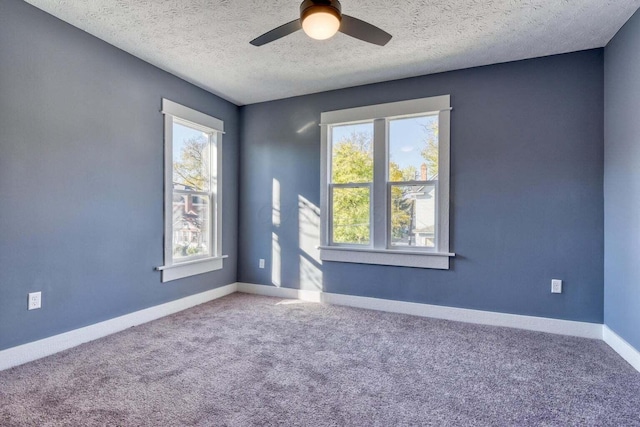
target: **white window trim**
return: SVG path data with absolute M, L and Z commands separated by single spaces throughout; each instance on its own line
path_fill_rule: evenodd
M 456 254 L 449 252 L 449 228 L 450 170 L 450 94 L 432 97 L 325 112 L 321 114 L 321 235 L 320 257 L 324 261 L 328 261 L 441 269 L 449 269 L 449 259 Z M 428 250 L 415 248 L 391 248 L 388 236 L 388 187 L 386 173 L 379 173 L 387 170 L 387 158 L 388 120 L 397 117 L 428 114 L 439 114 L 439 165 L 437 210 L 438 214 L 436 248 Z M 371 243 L 367 246 L 332 245 L 330 234 L 330 181 L 329 168 L 331 157 L 330 125 L 361 122 L 374 122 L 374 176 L 371 208 L 375 215 L 371 217 Z
M 229 257 L 222 254 L 222 136 L 224 132 L 224 124 L 221 120 L 163 98 L 161 111 L 164 115 L 164 168 L 165 172 L 164 191 L 164 265 L 156 268 L 162 275 L 162 283 L 194 275 L 222 269 L 223 265 L 223 259 Z M 216 183 L 212 190 L 213 195 L 211 199 L 211 229 L 214 239 L 210 239 L 212 246 L 212 255 L 201 258 L 191 259 L 181 262 L 174 263 L 172 251 L 173 243 L 172 209 L 173 191 L 173 128 L 174 118 L 187 122 L 195 128 L 211 133 L 217 133 L 215 146 L 216 160 Z

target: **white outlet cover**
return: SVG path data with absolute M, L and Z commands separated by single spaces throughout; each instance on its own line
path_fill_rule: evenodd
M 260 259 L 259 262 L 259 268 L 263 269 L 265 266 L 265 259 Z
M 41 308 L 41 292 L 35 292 L 33 293 L 29 293 L 28 296 L 28 310 L 38 309 Z
M 562 280 L 556 279 L 552 279 L 552 283 L 551 290 L 552 293 L 562 293 Z

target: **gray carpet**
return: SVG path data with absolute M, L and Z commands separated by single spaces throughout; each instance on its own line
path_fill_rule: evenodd
M 120 426 L 250 426 L 254 425 L 313 426 L 389 426 L 428 425 L 447 426 L 522 425 L 640 426 L 640 375 L 601 341 L 444 321 L 363 310 L 237 294 L 81 346 L 47 358 L 0 373 L 0 426 Z

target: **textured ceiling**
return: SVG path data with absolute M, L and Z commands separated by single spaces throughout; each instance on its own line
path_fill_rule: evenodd
M 339 33 L 331 39 L 324 41 L 311 40 L 301 31 L 262 47 L 254 47 L 248 42 L 266 31 L 298 17 L 300 0 L 26 0 L 37 7 L 144 60 L 240 105 L 400 78 L 605 46 L 624 23 L 640 6 L 639 0 L 342 0 L 343 12 L 374 24 L 392 34 L 394 38 L 384 47 L 368 44 Z

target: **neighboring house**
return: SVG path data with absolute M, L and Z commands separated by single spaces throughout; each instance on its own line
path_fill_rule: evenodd
M 413 200 L 411 217 L 411 221 L 408 245 L 420 247 L 435 247 L 436 190 L 435 185 L 428 184 L 423 186 L 417 186 L 414 191 L 405 194 L 405 198 Z M 419 175 L 416 176 L 417 180 L 424 181 L 433 181 L 437 180 L 437 174 L 429 178 L 427 165 L 423 162 Z
M 206 247 L 203 233 L 204 223 L 203 218 L 207 218 L 207 204 L 203 202 L 199 196 L 188 194 L 174 194 L 173 207 L 173 228 L 174 232 L 173 239 L 174 254 L 193 255 L 193 251 L 197 251 L 201 248 Z M 174 183 L 172 188 L 180 190 L 195 190 L 195 188 L 179 183 Z
M 430 247 L 435 247 L 435 186 L 422 186 L 419 192 L 414 193 L 414 214 L 412 220 L 412 233 L 415 237 L 415 246 Z

